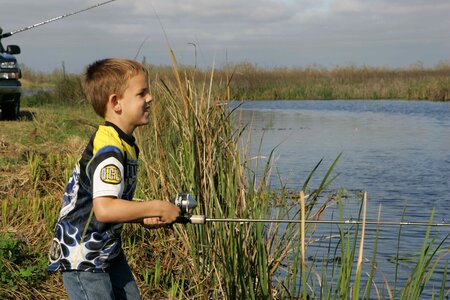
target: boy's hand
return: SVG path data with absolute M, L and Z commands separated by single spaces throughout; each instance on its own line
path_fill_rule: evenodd
M 180 215 L 180 208 L 169 202 L 164 201 L 154 200 L 154 204 L 158 201 L 158 205 L 160 210 L 161 215 L 158 217 L 149 217 L 143 218 L 142 223 L 143 226 L 149 229 L 155 229 L 167 226 L 173 224 Z
M 167 201 L 160 201 L 160 205 L 161 215 L 159 218 L 159 221 L 167 225 L 174 223 L 178 217 L 179 217 L 181 212 L 180 208 L 173 204 Z

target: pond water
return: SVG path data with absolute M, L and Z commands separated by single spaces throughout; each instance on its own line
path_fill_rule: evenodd
M 376 220 L 379 206 L 381 205 L 381 221 L 401 221 L 403 212 L 406 206 L 404 220 L 411 222 L 428 222 L 433 208 L 435 212 L 434 223 L 450 223 L 450 103 L 438 102 L 390 100 L 354 100 L 290 101 L 253 101 L 232 103 L 240 106 L 234 117 L 242 124 L 248 124 L 251 131 L 251 142 L 247 145 L 252 155 L 269 156 L 273 149 L 274 167 L 272 185 L 276 187 L 280 181 L 293 191 L 299 191 L 314 166 L 323 158 L 321 166 L 310 187 L 317 187 L 328 169 L 338 155 L 342 153 L 333 173 L 338 176 L 329 189 L 345 189 L 350 196 L 345 202 L 346 218 L 357 218 L 360 205 L 355 196 L 361 191 L 366 191 L 368 196 L 367 219 Z M 377 264 L 391 284 L 396 266 L 389 262 L 396 256 L 399 227 L 381 227 L 377 255 Z M 426 231 L 425 227 L 403 226 L 400 244 L 400 256 L 413 257 L 419 253 Z M 375 239 L 375 230 L 367 230 L 365 247 L 368 258 L 372 256 L 371 248 Z M 450 231 L 450 227 L 434 227 L 431 235 L 441 241 Z M 412 264 L 400 267 L 400 282 L 404 282 L 411 270 Z M 435 281 L 435 288 L 440 288 L 440 281 Z M 446 242 L 443 247 L 449 247 L 450 243 Z

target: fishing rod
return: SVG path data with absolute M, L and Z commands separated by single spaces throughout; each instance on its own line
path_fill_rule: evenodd
M 203 215 L 193 215 L 189 216 L 182 216 L 176 222 L 179 223 L 203 224 L 216 222 L 235 223 L 287 223 L 296 224 L 302 223 L 302 220 L 274 219 L 260 219 L 238 218 L 208 218 Z M 438 223 L 416 222 L 408 222 L 402 221 L 398 222 L 390 221 L 367 221 L 366 219 L 365 224 L 368 225 L 397 226 L 411 225 L 414 226 L 448 227 L 450 224 L 446 223 Z M 330 224 L 343 225 L 347 224 L 358 225 L 362 225 L 364 221 L 354 220 L 344 220 L 340 221 L 336 220 L 305 220 L 304 223 L 309 224 Z
M 362 225 L 363 221 L 357 220 L 310 220 L 312 219 L 301 221 L 303 220 L 275 219 L 262 219 L 240 218 L 209 218 L 204 215 L 191 215 L 192 210 L 196 208 L 197 203 L 194 197 L 190 194 L 178 194 L 172 201 L 175 205 L 179 207 L 181 211 L 181 215 L 177 218 L 176 223 L 187 224 L 202 224 L 218 222 L 229 223 L 277 223 L 298 224 L 303 222 L 306 224 L 329 224 L 344 225 L 348 224 L 353 225 Z M 393 226 L 419 226 L 442 227 L 450 227 L 450 223 L 430 223 L 426 222 L 388 221 L 368 221 L 363 222 L 368 225 Z
M 105 5 L 112 2 L 116 1 L 118 0 L 109 0 L 91 6 L 77 11 L 72 12 L 56 17 L 29 26 L 13 31 L 1 34 L 0 39 L 9 37 L 17 33 L 18 33 L 31 29 L 35 28 L 39 26 L 47 24 L 73 15 L 101 6 Z

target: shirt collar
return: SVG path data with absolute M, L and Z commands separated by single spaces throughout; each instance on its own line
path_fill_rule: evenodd
M 117 132 L 118 133 L 120 138 L 122 139 L 127 143 L 132 146 L 134 146 L 135 142 L 135 137 L 131 135 L 126 134 L 125 132 L 121 130 L 118 126 L 111 122 L 107 121 L 105 121 L 105 126 L 110 126 L 114 128 Z

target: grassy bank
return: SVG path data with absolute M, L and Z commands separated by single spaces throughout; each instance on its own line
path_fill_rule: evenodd
M 348 66 L 329 69 L 318 67 L 313 67 L 302 69 L 289 69 L 285 68 L 270 70 L 259 69 L 253 66 L 238 66 L 234 79 L 233 94 L 238 99 L 372 99 L 420 99 L 445 101 L 450 99 L 450 66 L 443 64 L 433 69 L 429 69 L 418 67 L 413 67 L 402 69 Z
M 330 236 L 316 236 L 317 227 L 310 223 L 282 225 L 272 224 L 213 223 L 205 225 L 174 225 L 173 229 L 146 230 L 136 225 L 126 225 L 123 236 L 123 244 L 145 299 L 331 299 L 368 298 L 419 299 L 437 265 L 445 259 L 449 249 L 441 249 L 439 244 L 425 236 L 422 248 L 418 246 L 420 255 L 411 262 L 412 272 L 405 286 L 388 281 L 378 284 L 371 281 L 373 274 L 384 272 L 376 268 L 376 252 L 366 253 L 363 245 L 364 226 L 339 225 L 337 239 L 339 247 L 329 246 L 328 253 L 318 264 L 306 259 L 313 254 L 307 249 L 319 239 L 331 240 Z M 308 178 L 294 191 L 286 191 L 282 186 L 272 191 L 268 184 L 273 167 L 270 159 L 262 161 L 249 156 L 240 145 L 252 139 L 248 132 L 235 127 L 229 111 L 222 104 L 227 101 L 226 77 L 216 79 L 210 89 L 210 73 L 198 78 L 196 71 L 176 69 L 172 75 L 154 72 L 152 91 L 155 95 L 151 123 L 135 132 L 141 150 L 140 179 L 136 197 L 143 199 L 170 199 L 178 192 L 192 192 L 199 203 L 195 213 L 218 218 L 263 218 L 269 215 L 281 219 L 319 219 L 329 206 L 339 206 L 344 195 L 339 191 L 324 191 L 333 179 L 332 164 L 326 174 L 317 174 L 314 168 L 310 175 L 322 177 L 321 186 L 311 187 Z M 0 135 L 0 194 L 1 200 L 0 257 L 1 263 L 0 298 L 44 299 L 65 297 L 59 275 L 45 272 L 46 259 L 66 182 L 76 160 L 96 125 L 101 121 L 83 101 L 78 89 L 79 78 L 75 76 L 58 83 L 53 94 L 38 94 L 26 100 L 21 120 L 2 123 Z M 444 289 L 434 292 L 435 297 L 445 298 L 446 269 L 438 283 Z M 361 219 L 370 214 L 361 209 Z M 371 274 L 368 279 L 361 274 Z
M 450 63 L 442 63 L 434 68 L 425 68 L 419 65 L 406 68 L 368 67 L 346 66 L 329 69 L 318 66 L 313 66 L 305 68 L 283 68 L 267 69 L 249 64 L 238 64 L 215 70 L 216 75 L 213 79 L 215 91 L 226 92 L 231 99 L 249 100 L 332 99 L 402 99 L 448 101 L 450 97 Z M 46 74 L 26 68 L 24 72 L 24 88 L 33 88 L 57 86 L 57 84 L 62 78 L 75 75 L 64 75 L 61 70 Z M 201 89 L 208 77 L 208 72 L 188 67 L 184 67 L 179 70 L 183 74 L 189 74 L 190 79 L 200 85 L 196 87 Z M 152 74 L 159 74 L 157 79 L 174 83 L 171 67 L 149 65 Z

